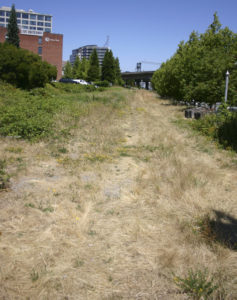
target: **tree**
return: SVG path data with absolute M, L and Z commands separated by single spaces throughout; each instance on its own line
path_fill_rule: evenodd
M 102 65 L 102 80 L 106 80 L 112 83 L 114 83 L 116 78 L 115 69 L 115 64 L 113 54 L 111 50 L 107 50 L 105 54 L 104 59 Z
M 88 81 L 95 81 L 100 79 L 100 69 L 98 57 L 96 49 L 94 49 L 90 57 L 89 63 L 89 67 L 87 77 Z
M 120 66 L 119 59 L 118 57 L 114 60 L 115 72 L 115 81 L 118 85 L 122 85 L 123 83 L 123 79 L 122 81 Z
M 87 80 L 87 76 L 89 67 L 89 60 L 88 60 L 84 57 L 83 56 L 81 63 L 81 74 L 80 78 L 85 79 L 83 80 Z
M 73 65 L 72 71 L 73 77 L 74 78 L 81 78 L 81 72 L 82 74 L 81 69 L 81 62 L 78 56 L 77 56 Z
M 154 74 L 152 80 L 153 87 L 160 95 L 178 100 L 184 100 L 189 101 L 194 100 L 200 102 L 205 102 L 211 104 L 224 100 L 225 80 L 225 74 L 228 69 L 231 75 L 228 93 L 228 100 L 230 104 L 237 104 L 237 97 L 236 93 L 237 85 L 237 71 L 235 63 L 237 59 L 237 35 L 227 27 L 223 29 L 215 12 L 213 22 L 204 33 L 199 35 L 195 32 L 191 33 L 189 39 L 186 43 L 182 41 L 178 46 L 176 53 L 159 68 Z
M 63 77 L 66 78 L 71 78 L 73 77 L 73 73 L 71 64 L 68 60 L 64 67 L 64 73 Z
M 13 45 L 7 43 L 1 44 L 0 42 L 0 79 L 7 82 L 20 88 L 27 89 L 31 89 L 37 87 L 44 87 L 46 83 L 50 82 L 51 80 L 56 78 L 57 74 L 57 70 L 56 67 L 51 65 L 44 61 L 42 61 L 39 55 L 33 53 L 27 50 L 17 48 Z
M 9 18 L 9 22 L 7 28 L 7 33 L 6 42 L 15 46 L 18 48 L 19 48 L 20 43 L 19 34 L 19 30 L 17 24 L 17 20 L 15 8 L 14 4 L 13 3 L 11 10 L 10 16 Z

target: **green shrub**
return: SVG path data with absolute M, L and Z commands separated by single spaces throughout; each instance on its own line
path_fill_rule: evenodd
M 4 81 L 23 89 L 31 89 L 37 87 L 44 87 L 47 83 L 56 78 L 57 72 L 56 67 L 51 65 L 46 62 L 42 61 L 39 55 L 33 53 L 27 50 L 19 49 L 12 45 L 0 43 L 0 79 L 4 80 Z
M 199 131 L 203 134 L 215 139 L 222 145 L 226 148 L 230 146 L 233 150 L 237 151 L 237 113 L 231 113 L 227 108 L 227 104 L 222 104 L 219 108 L 217 114 L 208 115 L 203 118 L 196 121 L 191 124 L 193 128 Z
M 98 81 L 94 82 L 95 85 L 99 87 L 109 87 L 110 85 L 109 81 L 105 80 L 101 81 Z

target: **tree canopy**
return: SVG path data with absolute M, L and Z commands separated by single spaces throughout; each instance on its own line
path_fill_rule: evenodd
M 100 79 L 100 69 L 98 57 L 96 49 L 94 49 L 90 57 L 89 62 L 89 67 L 88 71 L 87 76 L 88 81 L 95 81 Z
M 19 49 L 14 46 L 7 43 L 1 44 L 0 42 L 0 79 L 3 80 L 20 88 L 27 89 L 38 87 L 44 87 L 46 83 L 57 77 L 57 71 L 56 67 L 51 65 L 46 62 L 41 60 L 41 57 L 27 50 Z
M 204 102 L 211 104 L 224 100 L 225 82 L 225 74 L 228 69 L 230 73 L 230 81 L 228 97 L 230 103 L 237 103 L 237 97 L 236 93 L 237 83 L 237 70 L 236 66 L 237 56 L 237 35 L 227 27 L 222 28 L 216 13 L 215 12 L 213 21 L 204 34 L 199 34 L 194 31 L 191 33 L 187 42 L 181 41 L 175 54 L 160 67 L 153 75 L 152 82 L 154 89 L 162 96 L 169 97 L 174 99 L 190 101 L 194 99 L 195 101 Z

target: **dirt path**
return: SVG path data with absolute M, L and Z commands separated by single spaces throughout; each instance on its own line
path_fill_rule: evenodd
M 200 270 L 208 269 L 209 278 L 214 277 L 221 290 L 218 295 L 225 295 L 227 299 L 235 299 L 236 251 L 217 241 L 209 241 L 210 237 L 205 238 L 203 221 L 207 214 L 214 217 L 217 211 L 224 215 L 219 221 L 228 222 L 228 215 L 237 218 L 236 196 L 237 192 L 236 180 L 237 176 L 236 157 L 218 150 L 204 139 L 176 126 L 171 121 L 181 116 L 179 108 L 167 105 L 166 101 L 158 100 L 154 94 L 142 91 L 128 93 L 128 106 L 117 115 L 111 114 L 110 110 L 95 112 L 90 118 L 82 120 L 77 133 L 66 147 L 67 151 L 58 157 L 53 155 L 54 145 L 27 145 L 22 142 L 24 147 L 23 160 L 26 165 L 20 177 L 13 180 L 11 190 L 0 194 L 0 233 L 0 299 L 180 299 L 188 299 L 187 295 L 181 294 L 173 279 L 174 275 L 185 276 L 190 269 Z M 9 147 L 9 141 L 4 144 L 5 148 Z M 232 220 L 231 228 L 237 224 Z

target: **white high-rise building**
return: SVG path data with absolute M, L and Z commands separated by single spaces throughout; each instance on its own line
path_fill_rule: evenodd
M 25 11 L 21 9 L 16 9 L 16 13 L 18 26 L 21 31 L 22 34 L 37 35 L 42 36 L 43 32 L 47 32 L 51 33 L 52 31 L 52 16 L 47 14 L 42 14 L 35 12 L 31 9 L 29 11 Z M 7 26 L 9 19 L 11 8 L 12 7 L 6 7 L 2 6 L 4 7 L 0 7 L 0 27 L 7 27 Z

